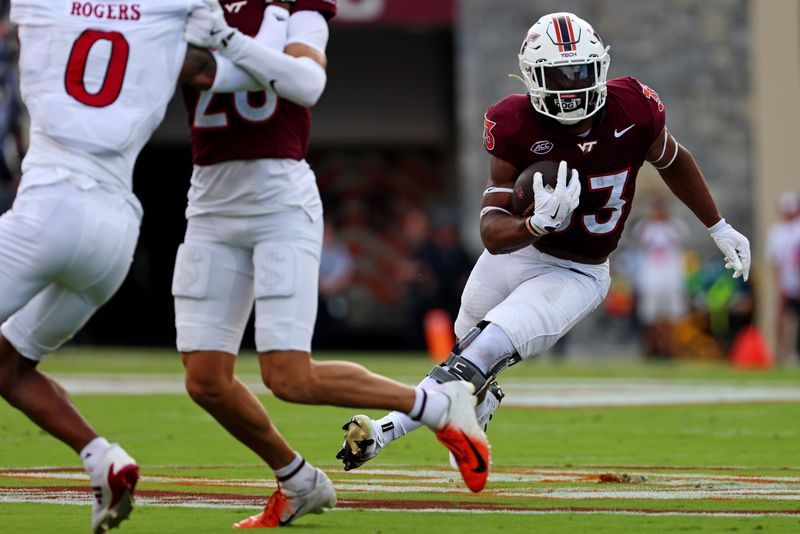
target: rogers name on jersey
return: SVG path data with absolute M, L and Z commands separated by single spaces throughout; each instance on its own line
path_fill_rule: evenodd
M 137 21 L 141 19 L 142 8 L 140 3 L 126 2 L 109 2 L 73 1 L 66 3 L 66 6 L 69 16 L 89 19 L 104 20 Z

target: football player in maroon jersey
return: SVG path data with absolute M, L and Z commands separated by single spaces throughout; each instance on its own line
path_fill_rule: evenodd
M 420 386 L 463 379 L 475 385 L 479 401 L 476 409 L 479 423 L 485 428 L 503 396 L 494 378 L 506 367 L 547 350 L 574 325 L 600 304 L 610 287 L 608 256 L 616 247 L 631 209 L 638 171 L 645 161 L 654 166 L 673 193 L 704 223 L 735 276 L 747 279 L 750 266 L 749 241 L 722 218 L 692 155 L 667 131 L 665 106 L 655 91 L 630 76 L 606 81 L 610 57 L 600 37 L 587 22 L 570 13 L 552 13 L 541 18 L 528 30 L 517 57 L 528 94 L 512 94 L 488 108 L 484 118 L 484 145 L 489 154 L 490 186 L 483 194 L 480 231 L 486 249 L 475 266 L 466 285 L 455 327 L 459 341 L 447 361 L 432 370 Z M 397 411 L 377 420 L 357 414 L 347 426 L 344 450 L 359 450 L 359 454 L 345 458 L 345 470 L 364 464 L 389 443 L 420 425 Z M 561 161 L 555 189 L 542 187 L 542 174 L 534 174 L 535 211 L 529 218 L 513 215 L 511 198 L 516 179 L 526 167 L 543 160 Z M 567 181 L 567 167 L 574 169 Z
M 480 491 L 488 475 L 488 444 L 474 414 L 473 385 L 458 381 L 431 389 L 410 387 L 374 374 L 351 362 L 315 362 L 309 354 L 317 304 L 319 267 L 323 231 L 322 206 L 314 174 L 305 159 L 310 127 L 309 106 L 314 105 L 324 89 L 328 19 L 335 15 L 336 0 L 296 0 L 291 2 L 233 1 L 206 0 L 212 10 L 191 17 L 185 39 L 196 46 L 215 49 L 213 56 L 195 58 L 207 67 L 208 92 L 184 85 L 184 97 L 191 127 L 194 167 L 186 213 L 188 221 L 185 239 L 178 252 L 173 283 L 178 344 L 186 370 L 186 386 L 190 396 L 240 441 L 261 457 L 274 472 L 280 486 L 261 513 L 237 523 L 237 527 L 283 526 L 303 515 L 332 507 L 336 501 L 335 490 L 325 474 L 305 461 L 275 429 L 258 399 L 234 374 L 234 365 L 248 317 L 255 303 L 257 348 L 264 382 L 277 397 L 291 402 L 399 410 L 435 430 L 439 438 L 459 460 L 464 480 L 473 491 Z

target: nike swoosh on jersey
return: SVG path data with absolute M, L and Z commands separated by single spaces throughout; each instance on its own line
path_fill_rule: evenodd
M 462 434 L 476 457 L 477 461 L 477 466 L 471 470 L 475 473 L 481 473 L 486 471 L 486 463 L 480 453 L 472 442 L 466 434 L 462 430 Z
M 615 138 L 619 138 L 623 136 L 624 134 L 635 126 L 635 123 L 629 126 L 621 131 L 614 130 L 614 136 Z

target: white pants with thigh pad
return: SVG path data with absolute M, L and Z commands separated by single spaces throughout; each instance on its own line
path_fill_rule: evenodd
M 0 314 L 2 334 L 24 357 L 38 361 L 72 337 L 88 320 L 94 312 L 112 296 L 122 283 L 130 267 L 139 233 L 140 213 L 123 194 L 103 188 L 88 177 L 66 176 L 61 181 L 23 188 L 15 200 L 13 208 L 0 217 Z M 47 173 L 50 169 L 34 169 L 29 172 Z
M 175 304 L 178 351 L 185 352 L 212 350 L 238 354 L 244 330 L 255 300 L 256 314 L 256 346 L 258 351 L 291 350 L 310 352 L 314 324 L 316 319 L 319 266 L 323 231 L 321 213 L 313 213 L 300 207 L 272 213 L 239 217 L 206 214 L 193 216 L 189 219 L 185 239 L 178 252 L 172 288 Z
M 456 336 L 461 337 L 480 321 L 485 319 L 501 327 L 509 337 L 521 358 L 528 358 L 548 349 L 575 324 L 599 306 L 606 295 L 610 286 L 609 264 L 591 265 L 555 258 L 531 246 L 509 254 L 492 255 L 484 251 L 472 271 L 463 293 L 461 307 L 455 326 Z

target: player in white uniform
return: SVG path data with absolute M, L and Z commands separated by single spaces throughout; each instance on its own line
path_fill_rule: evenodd
M 183 67 L 184 80 L 195 80 L 192 69 L 183 65 L 188 50 L 183 34 L 188 14 L 204 6 L 199 0 L 144 0 L 115 2 L 30 0 L 13 0 L 10 19 L 19 26 L 21 92 L 30 114 L 30 148 L 22 164 L 23 175 L 14 207 L 0 218 L 0 331 L 0 395 L 39 426 L 78 452 L 88 471 L 96 499 L 93 505 L 92 531 L 105 532 L 129 516 L 139 469 L 134 460 L 119 446 L 99 437 L 70 401 L 64 389 L 35 367 L 45 356 L 71 338 L 121 284 L 130 266 L 139 231 L 142 209 L 132 190 L 132 172 L 136 157 L 162 118 Z
M 351 362 L 315 362 L 309 354 L 316 311 L 322 232 L 322 207 L 313 172 L 305 160 L 310 124 L 309 108 L 324 91 L 328 29 L 326 20 L 336 12 L 334 0 L 299 0 L 264 6 L 264 2 L 252 1 L 237 10 L 223 10 L 210 0 L 216 8 L 203 25 L 197 18 L 186 28 L 189 42 L 217 50 L 214 82 L 210 92 L 183 91 L 191 126 L 194 167 L 187 211 L 187 233 L 177 255 L 173 291 L 175 298 L 177 342 L 186 370 L 186 386 L 191 397 L 242 443 L 258 454 L 273 471 L 280 485 L 262 512 L 234 525 L 241 528 L 283 526 L 308 513 L 321 511 L 335 504 L 335 491 L 325 474 L 305 461 L 280 435 L 257 398 L 234 376 L 234 365 L 248 317 L 256 305 L 256 336 L 263 381 L 279 399 L 300 403 L 393 408 L 436 430 L 440 440 L 457 455 L 466 484 L 476 492 L 484 486 L 488 472 L 488 444 L 476 421 L 468 384 L 455 382 L 443 388 L 415 389 L 374 374 Z
M 644 330 L 645 355 L 670 357 L 674 355 L 674 326 L 688 313 L 688 295 L 686 289 L 686 275 L 684 265 L 685 242 L 689 235 L 689 227 L 684 221 L 670 216 L 668 205 L 665 199 L 660 197 L 655 199 L 648 214 L 633 227 L 634 244 L 638 252 L 634 281 L 636 290 L 637 302 L 636 312 Z

